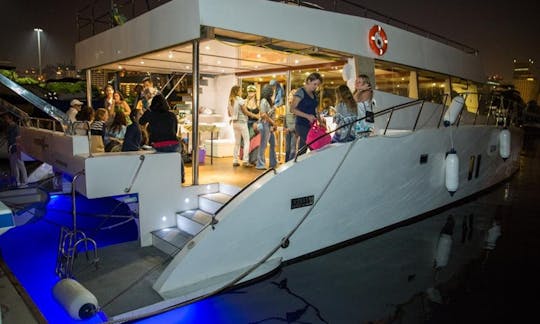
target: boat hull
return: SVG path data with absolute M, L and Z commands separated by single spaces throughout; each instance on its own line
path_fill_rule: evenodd
M 195 237 L 189 247 L 178 254 L 153 287 L 165 298 L 206 293 L 219 281 L 226 286 L 262 275 L 270 270 L 263 271 L 255 265 L 278 258 L 285 262 L 394 225 L 430 211 L 452 204 L 504 180 L 517 170 L 522 138 L 522 130 L 512 129 L 512 146 L 510 158 L 503 160 L 499 155 L 499 128 L 487 126 L 461 126 L 444 129 L 423 129 L 413 132 L 398 132 L 394 135 L 375 136 L 344 144 L 334 144 L 288 163 L 278 169 L 276 174 L 268 173 L 232 200 L 217 216 L 219 222 L 214 228 L 208 227 Z M 453 146 L 461 161 L 459 171 L 459 188 L 453 196 L 445 188 L 445 155 Z M 307 202 L 305 207 L 293 208 L 297 201 Z

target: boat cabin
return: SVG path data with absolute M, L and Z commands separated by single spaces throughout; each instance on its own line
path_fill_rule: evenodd
M 175 100 L 170 103 L 179 120 L 178 138 L 185 139 L 192 157 L 185 187 L 180 184 L 180 154 L 153 154 L 147 151 L 124 153 L 91 153 L 90 136 L 57 136 L 59 132 L 29 129 L 25 149 L 36 157 L 71 175 L 82 174 L 75 185 L 79 192 L 90 198 L 139 193 L 141 221 L 141 242 L 143 246 L 151 244 L 150 231 L 175 224 L 175 212 L 195 207 L 196 195 L 211 189 L 198 169 L 202 163 L 212 166 L 215 158 L 231 157 L 234 143 L 233 134 L 226 109 L 230 89 L 234 85 L 241 85 L 244 91 L 248 85 L 256 86 L 258 99 L 263 85 L 275 79 L 288 92 L 303 85 L 306 75 L 317 70 L 325 79 L 318 92 L 319 102 L 328 101 L 333 104 L 335 99 L 334 90 L 339 84 L 347 84 L 353 89 L 355 76 L 361 73 L 369 76 L 375 87 L 374 112 L 421 98 L 423 114 L 398 112 L 389 126 L 389 118 L 375 119 L 376 128 L 386 131 L 390 128 L 409 132 L 413 127 L 440 124 L 442 113 L 454 95 L 463 94 L 466 99 L 466 108 L 476 123 L 480 98 L 478 94 L 484 76 L 479 68 L 479 59 L 474 51 L 443 44 L 434 40 L 370 19 L 263 0 L 231 0 L 227 1 L 197 0 L 173 0 L 128 21 L 76 43 L 76 64 L 78 69 L 85 70 L 89 88 L 108 79 L 107 75 L 134 73 L 153 76 L 155 84 L 167 97 L 174 93 Z M 278 161 L 284 163 L 284 130 L 281 126 L 276 129 Z M 286 106 L 278 107 L 278 122 L 283 122 Z M 230 19 L 233 10 L 242 10 L 242 19 Z M 163 202 L 165 195 L 181 198 Z M 448 61 L 442 53 L 459 58 Z M 88 102 L 95 100 L 88 90 Z M 134 90 L 126 85 L 123 90 L 127 92 Z M 249 175 L 254 178 L 261 174 L 253 172 Z M 149 214 L 161 216 L 142 217 Z

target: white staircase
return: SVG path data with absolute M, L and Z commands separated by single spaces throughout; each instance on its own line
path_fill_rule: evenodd
M 240 189 L 233 186 L 222 184 L 218 184 L 218 192 L 204 194 L 198 196 L 198 208 L 179 212 L 176 213 L 177 226 L 152 231 L 152 244 L 157 248 L 170 255 L 174 255 L 179 251 L 196 235 L 206 226 L 212 222 L 214 216 L 218 209 L 230 200 Z

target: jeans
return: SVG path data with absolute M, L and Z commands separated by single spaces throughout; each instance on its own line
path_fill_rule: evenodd
M 286 162 L 291 160 L 295 158 L 297 146 L 296 148 L 297 137 L 296 132 L 294 129 L 287 129 L 287 131 L 285 139 L 285 160 Z
M 306 143 L 307 135 L 309 131 L 310 127 L 309 125 L 298 124 L 297 123 L 295 127 L 296 133 L 299 139 L 298 142 L 298 155 L 301 155 L 307 152 L 307 148 Z
M 245 164 L 249 162 L 250 142 L 249 132 L 247 122 L 243 121 L 233 121 L 233 128 L 234 132 L 235 142 L 233 153 L 233 163 L 239 163 L 240 145 L 243 139 L 243 153 L 242 160 Z
M 261 138 L 261 142 L 259 148 L 256 168 L 265 168 L 266 164 L 265 157 L 265 153 L 266 147 L 268 143 L 270 144 L 269 149 L 270 168 L 274 168 L 277 166 L 277 162 L 275 148 L 275 138 L 274 133 L 270 131 L 270 125 L 266 122 L 262 122 Z

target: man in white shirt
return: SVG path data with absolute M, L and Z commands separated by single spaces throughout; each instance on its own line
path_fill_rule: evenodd
M 70 122 L 75 122 L 77 113 L 80 111 L 83 104 L 82 102 L 76 99 L 73 99 L 70 103 L 70 108 L 67 110 L 66 114 Z

